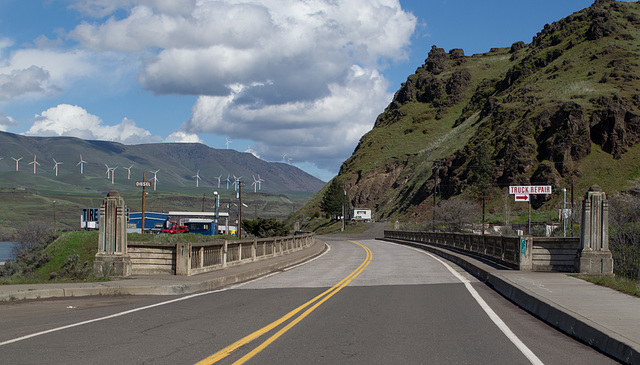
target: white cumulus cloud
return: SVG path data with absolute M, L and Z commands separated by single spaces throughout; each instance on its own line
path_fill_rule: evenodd
M 203 133 L 253 140 L 252 151 L 266 159 L 277 160 L 284 152 L 298 163 L 311 162 L 322 168 L 336 171 L 340 164 L 352 151 L 360 137 L 369 130 L 392 96 L 382 72 L 387 63 L 405 60 L 417 18 L 403 9 L 397 0 L 70 0 L 71 7 L 92 18 L 86 18 L 60 38 L 77 43 L 63 51 L 47 38 L 42 41 L 47 47 L 15 51 L 0 67 L 0 76 L 17 80 L 22 72 L 25 83 L 4 88 L 0 84 L 0 100 L 30 93 L 44 94 L 64 89 L 73 80 L 101 77 L 115 79 L 138 72 L 137 81 L 143 89 L 157 95 L 187 95 L 198 96 L 190 118 L 178 130 L 167 137 L 166 141 L 199 142 Z M 159 139 L 126 118 L 115 126 L 108 126 L 81 108 L 63 104 L 39 114 L 27 134 L 51 133 L 123 141 L 145 141 Z M 74 123 L 76 119 L 98 122 L 97 129 Z
M 16 125 L 16 124 L 12 117 L 8 116 L 1 112 L 0 113 L 0 131 L 7 131 L 7 129 Z
M 387 92 L 388 82 L 374 70 L 368 70 L 353 66 L 349 71 L 345 85 L 335 84 L 329 85 L 330 94 L 321 99 L 265 106 L 257 108 L 234 102 L 242 97 L 246 89 L 236 87 L 234 94 L 225 97 L 201 96 L 194 107 L 190 120 L 183 125 L 183 129 L 197 133 L 216 133 L 255 141 L 254 150 L 266 159 L 276 160 L 284 153 L 298 161 L 313 161 L 320 168 L 334 170 L 338 168 L 343 160 L 352 152 L 360 137 L 371 129 L 382 107 L 389 102 L 391 95 Z
M 120 123 L 113 125 L 105 125 L 100 118 L 87 112 L 86 110 L 78 106 L 63 104 L 48 109 L 35 117 L 35 121 L 29 130 L 24 135 L 41 136 L 70 136 L 92 140 L 105 140 L 131 144 L 158 142 L 162 142 L 162 138 L 153 135 L 148 131 L 137 126 L 134 121 L 124 118 Z

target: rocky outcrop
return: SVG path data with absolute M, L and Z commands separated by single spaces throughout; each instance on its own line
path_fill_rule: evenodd
M 629 102 L 614 96 L 613 98 L 601 97 L 591 102 L 600 107 L 598 110 L 594 111 L 591 117 L 590 137 L 597 144 L 601 146 L 604 151 L 612 154 L 617 160 L 626 152 L 628 148 L 640 142 L 640 119 L 638 115 L 629 111 L 625 105 L 631 104 Z

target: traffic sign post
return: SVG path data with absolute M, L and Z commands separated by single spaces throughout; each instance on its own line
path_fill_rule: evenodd
M 142 202 L 141 223 L 141 233 L 144 233 L 145 225 L 145 203 L 146 195 L 145 188 L 147 187 L 151 187 L 151 181 L 146 181 L 145 178 L 145 174 L 143 171 L 143 180 L 141 181 L 136 181 L 135 183 L 136 187 L 141 187 L 143 188 L 142 193 Z
M 543 186 L 537 185 L 532 185 L 528 186 L 509 186 L 509 193 L 514 196 L 516 202 L 529 202 L 528 234 L 531 235 L 531 206 L 530 195 L 544 194 L 545 195 L 552 194 L 552 186 L 544 185 Z

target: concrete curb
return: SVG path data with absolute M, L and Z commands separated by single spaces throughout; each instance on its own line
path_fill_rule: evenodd
M 633 364 L 640 364 L 640 349 L 628 343 L 626 338 L 576 313 L 530 291 L 512 282 L 507 278 L 499 274 L 499 270 L 491 269 L 487 265 L 475 263 L 473 259 L 466 258 L 464 254 L 431 245 L 408 241 L 387 238 L 381 240 L 406 245 L 431 252 L 455 263 L 489 285 L 497 292 L 523 309 L 564 333 L 624 363 Z
M 261 265 L 239 272 L 227 275 L 223 275 L 199 281 L 192 280 L 178 284 L 127 285 L 128 280 L 100 283 L 61 284 L 57 287 L 45 288 L 37 287 L 12 290 L 10 285 L 5 287 L 0 294 L 0 301 L 5 301 L 29 299 L 38 299 L 58 297 L 72 297 L 102 295 L 179 295 L 219 289 L 266 275 L 301 263 L 321 254 L 327 249 L 323 241 L 318 240 L 310 248 L 303 250 L 305 254 L 285 259 L 281 256 L 274 262 L 268 263 L 269 259 L 261 261 Z M 48 286 L 54 286 L 57 284 L 41 284 Z M 242 264 L 233 268 L 242 268 Z M 190 279 L 197 278 L 198 276 L 189 277 Z M 145 277 L 139 279 L 145 282 Z M 218 272 L 224 272 L 225 268 Z M 207 274 L 201 274 L 204 278 Z

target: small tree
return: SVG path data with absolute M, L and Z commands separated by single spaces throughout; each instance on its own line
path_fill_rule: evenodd
M 330 184 L 325 193 L 321 202 L 321 209 L 325 212 L 333 216 L 337 216 L 342 214 L 342 208 L 345 200 L 345 196 L 343 188 L 336 179 L 333 179 Z
M 280 222 L 275 218 L 261 218 L 259 217 L 255 220 L 243 220 L 242 227 L 249 233 L 257 237 L 261 238 L 281 236 L 285 236 L 289 234 L 289 230 L 285 224 L 285 223 Z
M 438 223 L 444 226 L 446 231 L 451 231 L 460 232 L 465 226 L 472 223 L 477 210 L 477 206 L 471 202 L 461 199 L 451 199 L 442 201 L 439 203 L 436 209 L 437 223 Z

